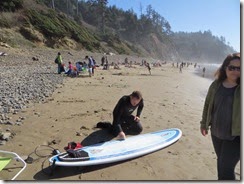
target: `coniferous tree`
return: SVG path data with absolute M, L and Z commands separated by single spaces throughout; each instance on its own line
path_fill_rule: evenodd
M 14 12 L 19 9 L 23 8 L 23 0 L 1 0 L 0 3 L 0 11 L 7 11 Z

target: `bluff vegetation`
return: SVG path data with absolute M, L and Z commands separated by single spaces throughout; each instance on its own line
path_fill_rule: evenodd
M 179 62 L 183 61 L 200 62 L 213 62 L 215 63 L 222 62 L 226 55 L 235 51 L 225 40 L 223 36 L 219 37 L 212 35 L 211 30 L 195 32 L 172 32 L 170 24 L 167 20 L 153 9 L 150 4 L 146 9 L 145 14 L 138 15 L 132 10 L 125 11 L 114 6 L 108 6 L 108 0 L 12 0 L 0 0 L 0 41 L 5 42 L 14 47 L 37 47 L 41 46 L 55 48 L 60 48 L 80 50 L 82 49 L 96 52 L 135 55 L 146 57 L 150 57 L 164 61 L 174 61 Z

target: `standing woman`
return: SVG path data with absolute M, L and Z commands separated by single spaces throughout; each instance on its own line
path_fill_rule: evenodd
M 236 165 L 240 159 L 240 136 L 241 122 L 240 81 L 240 53 L 235 53 L 227 56 L 219 70 L 216 72 L 217 79 L 210 85 L 207 96 L 205 100 L 200 129 L 203 136 L 206 136 L 210 127 L 213 146 L 217 157 L 217 162 L 218 180 L 235 180 L 235 172 L 234 172 Z
M 62 57 L 60 52 L 59 51 L 57 56 L 58 64 L 58 74 L 62 74 L 60 73 L 63 71 L 63 67 L 62 63 L 63 65 Z

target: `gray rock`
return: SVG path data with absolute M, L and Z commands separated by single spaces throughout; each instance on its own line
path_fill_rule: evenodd
M 14 125 L 15 123 L 11 121 L 8 121 L 4 123 L 7 125 Z
M 11 137 L 11 133 L 9 132 L 4 132 L 6 133 L 2 133 L 1 137 L 1 141 L 2 140 L 8 141 Z

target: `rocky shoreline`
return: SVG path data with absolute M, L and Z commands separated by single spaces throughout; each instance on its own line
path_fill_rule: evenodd
M 13 120 L 11 116 L 29 107 L 30 104 L 35 103 L 40 103 L 44 102 L 47 97 L 51 96 L 55 89 L 60 85 L 62 85 L 64 79 L 64 75 L 57 75 L 57 68 L 55 64 L 50 63 L 55 56 L 55 52 L 53 50 L 53 54 L 48 56 L 43 53 L 39 53 L 39 57 L 35 56 L 31 57 L 30 53 L 17 53 L 15 54 L 11 53 L 8 55 L 0 58 L 0 113 L 0 125 L 21 125 L 24 121 L 26 117 L 20 117 L 15 120 Z M 0 145 L 4 145 L 14 134 L 10 132 L 10 128 L 5 129 L 7 130 L 0 129 Z M 48 58 L 44 58 L 45 55 Z
M 100 63 L 101 53 L 93 53 L 86 51 L 76 51 L 62 50 L 58 50 L 43 48 L 22 48 L 24 49 L 18 48 L 5 47 L 1 46 L 0 49 L 1 52 L 6 53 L 2 56 L 0 56 L 0 125 L 7 125 L 0 127 L 0 145 L 3 145 L 12 138 L 15 134 L 10 127 L 15 125 L 20 126 L 24 123 L 26 117 L 18 116 L 18 113 L 29 107 L 32 103 L 42 103 L 59 87 L 63 84 L 66 75 L 62 74 L 61 75 L 57 74 L 57 66 L 54 62 L 57 52 L 61 52 L 63 58 L 63 62 L 67 65 L 68 61 L 74 63 L 77 61 L 83 60 L 86 55 L 93 55 L 97 62 Z M 15 115 L 15 119 L 11 117 Z
M 103 53 L 94 53 L 82 50 L 81 51 L 59 50 L 44 48 L 13 48 L 0 46 L 0 52 L 6 53 L 2 56 L 0 56 L 0 125 L 17 125 L 21 126 L 26 117 L 18 116 L 18 113 L 29 107 L 32 103 L 42 103 L 59 87 L 63 84 L 66 75 L 62 74 L 61 75 L 57 74 L 57 65 L 53 62 L 59 51 L 60 51 L 64 62 L 67 65 L 70 60 L 73 64 L 77 61 L 83 61 L 86 55 L 91 56 L 96 60 L 97 64 L 99 64 Z M 115 55 L 107 55 L 109 63 L 114 62 L 118 62 L 122 63 L 126 57 L 134 61 L 140 62 L 143 58 L 137 56 Z M 15 133 L 10 133 L 11 131 L 9 127 L 5 128 L 2 126 L 0 128 L 0 145 L 4 145 L 7 141 L 13 137 Z M 11 117 L 15 115 L 15 119 Z M 152 57 L 150 60 L 153 61 Z

